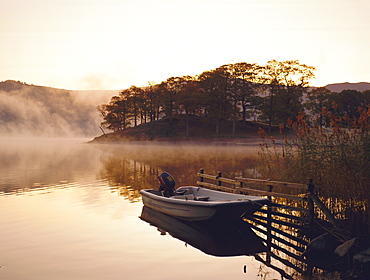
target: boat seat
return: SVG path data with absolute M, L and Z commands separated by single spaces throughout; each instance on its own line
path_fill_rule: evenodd
M 192 194 L 189 194 L 185 195 L 176 195 L 172 196 L 172 198 L 179 199 L 187 200 L 204 201 L 208 201 L 210 197 L 204 196 L 195 196 Z
M 183 190 L 177 190 L 175 191 L 175 195 L 183 195 L 189 190 L 185 189 L 181 189 Z
M 195 199 L 193 200 L 198 201 L 208 201 L 209 199 L 209 197 L 205 196 L 198 196 L 193 198 Z
M 177 199 L 190 200 L 194 200 L 194 195 L 192 194 L 188 194 L 186 195 L 175 195 L 171 197 Z

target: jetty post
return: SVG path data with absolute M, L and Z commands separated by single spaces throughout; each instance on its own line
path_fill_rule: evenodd
M 314 194 L 314 186 L 313 179 L 308 179 L 307 188 L 308 186 L 308 206 L 309 214 L 308 212 L 309 218 L 309 233 L 311 237 L 313 236 L 314 232 L 314 221 L 315 215 L 314 202 L 312 198 L 312 197 Z

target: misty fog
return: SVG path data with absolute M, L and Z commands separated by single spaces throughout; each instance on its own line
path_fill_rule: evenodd
M 241 147 L 202 145 L 181 145 L 158 143 L 128 143 L 119 145 L 109 144 L 84 144 L 85 138 L 51 138 L 47 139 L 35 138 L 0 138 L 0 175 L 2 179 L 0 186 L 0 191 L 7 193 L 28 189 L 50 188 L 61 184 L 84 180 L 92 176 L 94 180 L 99 179 L 108 181 L 113 189 L 119 188 L 123 190 L 127 185 L 139 195 L 138 191 L 143 188 L 156 188 L 158 184 L 157 175 L 166 170 L 177 180 L 177 186 L 187 184 L 194 185 L 198 179 L 197 174 L 202 167 L 206 173 L 216 175 L 218 171 L 222 171 L 224 176 L 231 178 L 238 176 L 257 176 L 255 168 L 259 146 L 245 146 Z
M 87 177 L 86 173 L 94 175 L 93 171 L 98 172 L 100 153 L 96 153 L 94 148 L 90 145 L 83 144 L 84 139 L 76 138 L 71 139 L 61 138 L 44 139 L 36 138 L 0 138 L 0 175 L 2 179 L 2 183 L 0 183 L 0 190 L 5 192 L 12 191 L 25 187 L 29 188 L 49 186 L 64 181 L 72 182 L 81 178 L 76 178 L 77 175 L 81 177 Z
M 111 97 L 120 91 L 73 91 L 44 87 L 29 85 L 13 81 L 0 82 L 0 136 L 19 136 L 54 137 L 92 137 L 102 134 L 99 125 L 102 120 L 100 114 L 96 108 L 99 104 L 108 103 Z

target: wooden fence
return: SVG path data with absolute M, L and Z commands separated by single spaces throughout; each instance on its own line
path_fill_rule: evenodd
M 252 195 L 266 196 L 270 201 L 269 205 L 265 206 L 252 216 L 245 219 L 255 231 L 264 239 L 267 246 L 267 252 L 264 259 L 260 255 L 254 256 L 260 261 L 266 265 L 280 272 L 281 275 L 287 279 L 291 278 L 286 272 L 273 263 L 277 261 L 299 273 L 304 274 L 310 273 L 311 268 L 304 264 L 302 254 L 315 231 L 315 218 L 320 210 L 329 222 L 335 227 L 336 222 L 334 217 L 315 194 L 315 189 L 312 179 L 308 180 L 307 184 L 301 184 L 277 181 L 237 177 L 233 179 L 222 177 L 221 171 L 216 175 L 209 175 L 204 173 L 204 168 L 197 175 L 199 178 L 198 185 L 204 187 L 229 192 Z

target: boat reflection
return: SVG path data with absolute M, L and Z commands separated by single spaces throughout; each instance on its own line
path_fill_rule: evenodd
M 197 222 L 183 221 L 144 206 L 140 218 L 151 225 L 157 227 L 161 234 L 169 234 L 173 237 L 180 240 L 209 255 L 224 257 L 229 256 L 233 256 L 250 255 L 266 251 L 266 247 L 263 243 L 262 239 L 255 234 L 248 224 L 241 220 L 227 226 L 220 224 L 215 221 L 202 221 Z

